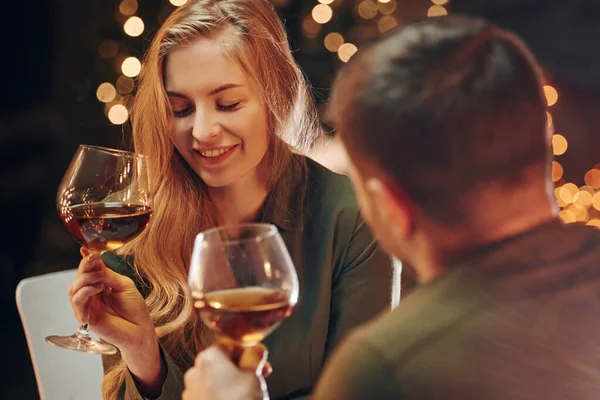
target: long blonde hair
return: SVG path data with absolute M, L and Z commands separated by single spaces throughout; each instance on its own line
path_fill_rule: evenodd
M 136 273 L 148 287 L 146 301 L 161 344 L 178 365 L 191 365 L 197 352 L 209 344 L 210 336 L 193 311 L 192 301 L 187 292 L 187 275 L 194 237 L 198 232 L 216 225 L 214 210 L 204 184 L 176 152 L 171 139 L 172 113 L 164 87 L 163 74 L 164 63 L 168 54 L 201 38 L 209 38 L 226 31 L 233 32 L 236 38 L 223 50 L 243 68 L 261 90 L 264 103 L 268 111 L 268 122 L 271 133 L 266 161 L 271 165 L 269 182 L 271 190 L 292 159 L 292 151 L 305 152 L 318 136 L 318 120 L 306 82 L 291 53 L 284 28 L 272 5 L 266 0 L 192 0 L 172 13 L 157 32 L 146 54 L 132 111 L 133 140 L 136 151 L 148 155 L 151 161 L 150 174 L 154 190 L 153 219 L 142 235 L 121 250 L 121 254 L 134 254 Z M 105 373 L 103 385 L 104 398 L 113 399 L 123 381 L 126 367 L 121 360 Z

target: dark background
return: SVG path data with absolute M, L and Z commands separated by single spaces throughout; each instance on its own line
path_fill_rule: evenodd
M 14 298 L 16 284 L 25 277 L 76 267 L 79 261 L 78 245 L 63 229 L 57 217 L 54 204 L 56 188 L 78 144 L 85 143 L 113 147 L 128 147 L 127 125 L 112 125 L 104 114 L 104 105 L 96 99 L 95 90 L 101 82 L 115 82 L 121 60 L 128 55 L 140 57 L 160 22 L 174 7 L 165 0 L 142 0 L 136 14 L 144 20 L 146 27 L 142 37 L 129 38 L 123 32 L 118 0 L 29 0 L 3 3 L 3 21 L 0 27 L 2 40 L 0 130 L 0 174 L 1 178 L 0 205 L 4 213 L 0 244 L 0 279 L 2 298 L 3 324 L 0 338 L 9 374 L 3 374 L 0 397 L 8 399 L 38 399 L 33 371 Z M 516 32 L 524 38 L 545 67 L 548 80 L 559 90 L 559 101 L 552 109 L 556 130 L 569 140 L 569 150 L 559 159 L 565 170 L 564 180 L 581 186 L 586 172 L 600 160 L 597 130 L 600 101 L 600 54 L 597 50 L 600 36 L 600 3 L 595 0 L 452 0 L 447 6 L 450 11 L 480 15 Z M 323 36 L 334 29 L 359 46 L 379 34 L 373 21 L 362 20 L 355 12 L 359 0 L 335 0 L 334 18 L 311 39 L 301 27 L 317 0 L 277 0 L 277 4 L 287 26 L 296 57 L 315 88 L 315 96 L 320 106 L 326 102 L 330 83 L 341 62 L 323 47 Z M 427 0 L 397 0 L 398 6 L 394 15 L 401 24 L 424 17 L 431 3 Z M 101 58 L 98 48 L 105 39 L 112 39 L 119 43 L 119 55 L 111 59 Z

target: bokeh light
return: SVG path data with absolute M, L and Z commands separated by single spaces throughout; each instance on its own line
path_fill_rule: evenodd
M 588 221 L 586 225 L 592 226 L 598 228 L 600 228 L 600 219 L 592 219 Z
M 427 15 L 429 17 L 435 17 L 444 16 L 448 14 L 447 10 L 443 6 L 435 4 L 428 8 Z
M 448 0 L 431 0 L 431 1 L 433 4 L 442 6 L 448 3 L 450 1 Z
M 105 82 L 100 85 L 97 89 L 96 94 L 98 100 L 104 103 L 108 103 L 114 100 L 116 96 L 116 92 L 115 88 L 111 83 Z
M 332 17 L 333 12 L 330 6 L 325 4 L 317 4 L 312 10 L 312 16 L 314 21 L 320 24 L 324 24 L 330 21 Z
M 118 45 L 116 41 L 109 39 L 102 41 L 99 47 L 99 51 L 100 55 L 104 58 L 111 58 L 118 54 Z
M 555 182 L 559 181 L 562 177 L 564 172 L 563 168 L 558 162 L 554 161 L 552 163 L 552 178 L 553 182 Z
M 135 82 L 132 78 L 122 75 L 117 79 L 116 84 L 116 88 L 119 93 L 124 94 L 128 94 L 132 92 L 135 87 Z
M 134 77 L 138 75 L 140 73 L 141 69 L 141 62 L 135 57 L 127 57 L 123 62 L 121 66 L 121 69 L 124 75 L 128 77 Z
M 553 119 L 551 114 L 548 112 L 546 112 L 547 118 L 547 127 L 549 128 L 551 127 L 553 123 Z
M 311 37 L 316 37 L 319 33 L 321 29 L 321 25 L 316 22 L 315 21 L 312 17 L 308 17 L 304 19 L 303 24 L 303 31 L 306 36 Z
M 599 211 L 600 211 L 600 192 L 598 193 L 596 193 L 593 197 L 592 204 L 593 208 Z
M 177 6 L 181 6 L 188 2 L 186 1 L 188 0 L 169 0 L 172 5 Z
M 384 2 L 386 3 L 379 1 L 378 6 L 379 12 L 385 15 L 387 15 L 391 14 L 396 10 L 397 4 L 395 0 L 390 0 L 392 1 Z
M 126 21 L 124 25 L 124 30 L 127 35 L 134 37 L 140 36 L 144 30 L 144 23 L 142 19 L 136 16 L 132 16 Z
M 386 15 L 381 18 L 378 22 L 378 28 L 381 33 L 383 33 L 394 28 L 398 26 L 398 23 L 394 17 L 389 15 Z
M 574 203 L 579 204 L 585 207 L 585 208 L 589 208 L 592 204 L 593 200 L 593 195 L 589 193 L 590 192 L 584 190 L 580 190 L 580 191 L 576 193 L 574 197 L 573 196 Z
M 377 15 L 378 11 L 378 7 L 376 3 L 372 0 L 363 0 L 358 6 L 357 10 L 360 17 L 367 20 L 372 19 Z
M 332 4 L 334 0 L 318 0 L 319 2 L 319 3 L 327 5 Z
M 137 0 L 124 0 L 120 3 L 119 7 L 119 11 L 124 15 L 133 15 L 138 9 L 138 5 Z
M 350 43 L 343 43 L 345 44 L 341 45 L 338 51 L 338 57 L 339 57 L 341 61 L 346 62 L 356 53 L 358 49 L 357 48 L 354 44 Z
M 565 137 L 559 134 L 554 134 L 552 140 L 553 154 L 556 155 L 560 155 L 564 154 L 567 150 L 568 146 L 568 143 Z
M 591 170 L 587 172 L 584 178 L 585 183 L 592 188 L 596 189 L 600 188 L 600 170 L 596 169 L 591 169 Z
M 129 116 L 127 108 L 121 104 L 115 104 L 109 109 L 108 113 L 108 117 L 110 122 L 116 125 L 120 125 L 126 122 Z
M 549 85 L 545 85 L 543 88 L 547 102 L 548 106 L 552 106 L 557 103 L 558 99 L 558 93 L 555 88 Z
M 324 40 L 324 44 L 327 49 L 331 52 L 337 52 L 342 44 L 344 43 L 344 39 L 343 39 L 342 35 L 336 32 L 332 32 L 332 33 L 327 34 Z
M 559 218 L 565 223 L 573 223 L 577 221 L 577 219 L 574 213 L 570 210 L 561 210 L 559 213 Z

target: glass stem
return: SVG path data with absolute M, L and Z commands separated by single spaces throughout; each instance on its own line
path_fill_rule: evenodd
M 75 334 L 75 336 L 79 339 L 91 339 L 90 333 L 88 329 L 88 324 L 86 323 L 82 323 L 84 324 L 80 324 Z

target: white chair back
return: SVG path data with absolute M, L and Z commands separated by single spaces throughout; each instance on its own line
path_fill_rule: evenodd
M 75 279 L 77 270 L 73 269 L 24 279 L 18 285 L 16 291 L 16 301 L 24 329 L 33 365 L 41 400 L 101 400 L 101 385 L 103 374 L 101 356 L 58 348 L 45 342 L 45 337 L 52 334 L 69 335 L 75 332 L 78 322 L 73 315 L 67 292 L 69 284 Z

